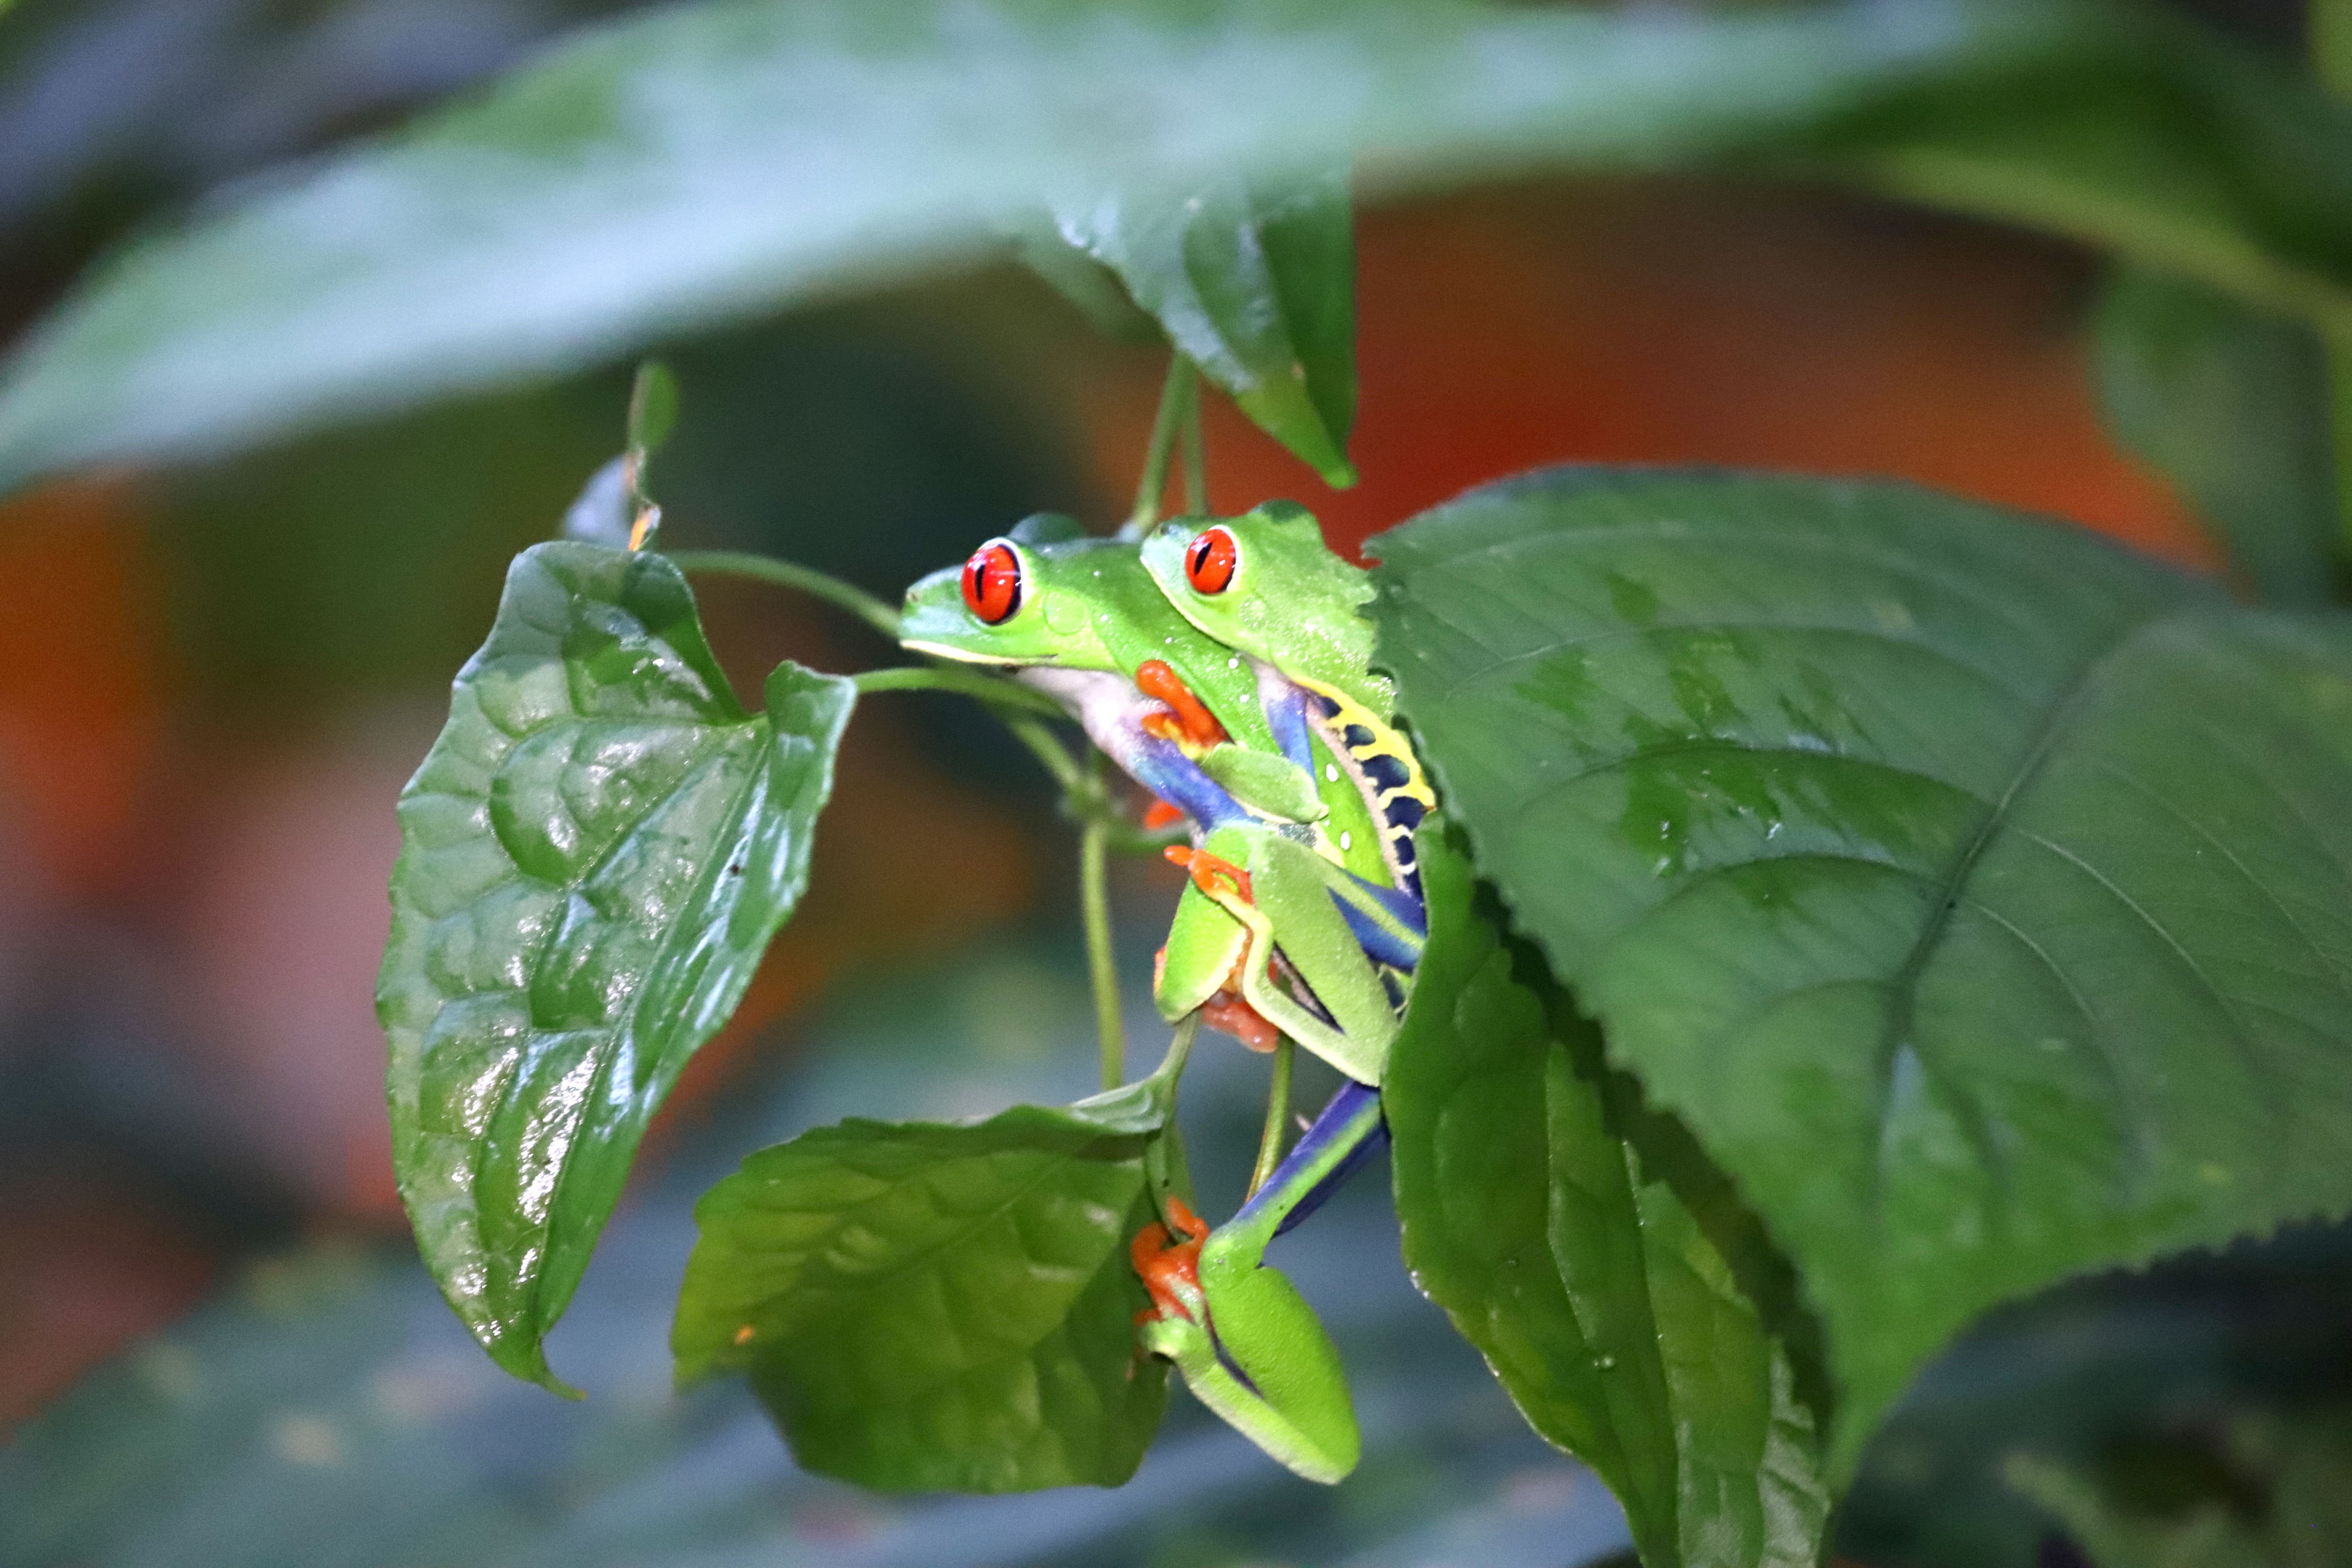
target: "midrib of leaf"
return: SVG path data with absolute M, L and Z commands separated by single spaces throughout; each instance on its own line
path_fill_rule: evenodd
M 1977 829 L 1938 884 L 1925 923 L 1889 984 L 1890 1005 L 1875 1047 L 1874 1118 L 1879 1128 L 1877 1157 L 1873 1163 L 1868 1205 L 1875 1216 L 1885 1192 L 1895 1063 L 1901 1050 L 1909 1046 L 1926 1072 L 1931 1066 L 1911 1039 L 1916 1023 L 1918 984 L 1979 863 L 2006 825 L 2005 819 L 2020 795 L 2041 773 L 2073 717 L 2107 663 L 2149 623 L 2136 622 L 2084 665 L 2043 715 L 2017 769 L 1998 800 L 1990 803 Z M 1997 1145 L 1980 1124 L 1980 1113 L 1971 1100 L 1967 1102 L 1971 1138 L 1982 1151 L 1989 1169 L 2007 1180 Z
M 543 1239 L 540 1268 L 533 1274 L 529 1297 L 534 1325 L 562 1309 L 578 1282 L 577 1271 L 566 1266 L 559 1299 L 550 1300 L 559 1282 L 550 1267 L 552 1240 L 565 1208 L 566 1193 L 587 1140 L 582 1137 L 595 1107 L 607 1104 L 611 1076 L 625 1053 L 620 1047 L 624 1038 L 634 1044 L 638 1038 L 638 1013 L 648 987 L 649 970 L 632 990 L 623 1020 L 614 1027 L 591 1079 L 589 1095 L 562 1155 L 545 1223 L 535 1229 Z M 723 742 L 717 754 L 680 779 L 673 791 L 649 801 L 635 821 L 561 890 L 572 897 L 643 833 L 646 821 L 709 769 L 725 766 L 730 754 Z M 740 824 L 745 802 L 767 785 L 766 767 L 754 765 L 743 786 L 729 799 L 729 821 Z M 695 885 L 697 895 L 706 895 L 729 860 L 718 855 Z M 672 958 L 675 930 L 666 937 L 654 967 L 659 968 Z M 750 716 L 730 722 L 729 727 L 749 726 L 761 721 Z M 488 1150 L 478 1143 L 475 1160 L 476 1172 Z M 573 723 L 591 721 L 574 709 Z M 560 924 L 549 933 L 551 945 L 560 933 Z M 550 948 L 541 948 L 539 957 L 543 964 Z M 500 847 L 515 860 L 512 850 L 501 840 Z M 697 897 L 696 908 L 707 904 L 707 898 Z
M 953 1247 L 969 1244 L 971 1234 L 994 1223 L 1072 1165 L 1079 1162 L 1112 1135 L 1102 1134 L 1092 1137 L 1079 1149 L 1056 1156 L 1055 1162 L 1026 1185 L 990 1211 L 971 1221 L 961 1235 L 938 1241 L 898 1261 L 883 1271 L 857 1277 L 861 1289 L 891 1279 Z M 828 1230 L 828 1235 L 839 1229 L 838 1224 Z

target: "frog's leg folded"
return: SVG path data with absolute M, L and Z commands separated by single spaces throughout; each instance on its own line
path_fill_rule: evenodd
M 1212 1233 L 1172 1194 L 1168 1214 L 1187 1239 L 1173 1243 L 1163 1226 L 1151 1225 L 1136 1237 L 1130 1253 L 1154 1304 L 1139 1320 L 1144 1349 L 1172 1360 L 1194 1394 L 1260 1447 L 1304 1478 L 1330 1484 L 1350 1473 L 1360 1454 L 1360 1438 L 1339 1353 L 1312 1310 L 1286 1279 L 1263 1262 L 1267 1244 L 1313 1211 L 1386 1137 L 1377 1091 L 1352 1082 L 1341 1089 L 1267 1182 L 1232 1220 Z

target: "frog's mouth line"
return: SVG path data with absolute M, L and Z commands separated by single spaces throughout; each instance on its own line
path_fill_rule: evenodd
M 950 645 L 919 639 L 901 638 L 900 646 L 909 651 L 946 658 L 956 662 L 1009 671 L 1041 666 L 1058 666 L 1061 662 L 1059 656 L 1046 656 L 1033 659 L 1015 660 L 977 654 Z

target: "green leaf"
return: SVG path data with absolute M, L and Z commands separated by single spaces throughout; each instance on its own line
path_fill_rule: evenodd
M 2319 342 L 2307 328 L 2252 310 L 2205 287 L 2126 269 L 2110 280 L 2094 322 L 2095 363 L 2104 416 L 2118 440 L 2168 476 L 2224 542 L 2233 562 L 2263 601 L 2288 608 L 2318 608 L 2334 601 L 2336 505 L 2329 429 L 2326 372 Z
M 1129 1240 L 1155 1217 L 1146 1164 L 1165 1128 L 1167 1103 L 1150 1080 L 1063 1110 L 1023 1105 L 971 1126 L 845 1121 L 752 1155 L 696 1206 L 699 1236 L 687 1269 L 671 1340 L 680 1381 L 740 1371 L 780 1422 L 802 1466 L 882 1489 L 1004 1492 L 1076 1484 L 1119 1485 L 1132 1474 L 1156 1430 L 1164 1403 L 1165 1364 L 1137 1352 L 1133 1318 L 1149 1301 L 1129 1259 Z
M 1476 491 L 1381 537 L 1381 649 L 1429 763 L 1489 877 L 1657 1107 L 1680 1118 L 1765 1222 L 1822 1319 L 1839 1396 L 1830 1469 L 1839 1476 L 1917 1366 L 1983 1309 L 2066 1276 L 2352 1209 L 2352 628 L 2232 608 L 2218 592 L 2079 532 L 1901 486 L 1738 476 L 1559 470 Z
M 1827 1512 L 1816 1414 L 1799 1395 L 1795 1363 L 1711 1236 L 1737 1238 L 1733 1254 L 1751 1276 L 1779 1273 L 1717 1178 L 1662 1152 L 1671 1130 L 1650 1127 L 1646 1156 L 1628 1138 L 1642 1114 L 1624 1086 L 1601 1068 L 1597 1031 L 1516 977 L 1515 953 L 1474 907 L 1470 867 L 1433 829 L 1419 837 L 1431 937 L 1382 1088 L 1405 1258 L 1416 1279 L 1488 1361 L 1533 1426 L 1596 1469 L 1618 1497 L 1648 1568 L 1813 1568 Z
M 664 557 L 561 542 L 535 546 L 516 559 L 488 639 L 456 679 L 450 721 L 400 798 L 403 849 L 391 883 L 394 917 L 376 995 L 391 1048 L 388 1079 L 397 1174 L 423 1256 L 453 1308 L 501 1367 L 554 1388 L 541 1341 L 567 1303 L 621 1188 L 639 1138 L 688 1058 L 730 1016 L 767 944 L 805 887 L 814 821 L 831 789 L 833 755 L 855 700 L 851 682 L 785 664 L 769 679 L 765 716 L 744 714 L 704 640 L 686 580 Z
M 1017 259 L 1050 286 L 1103 333 L 1118 341 L 1140 344 L 1160 344 L 1165 341 L 1157 322 L 1136 304 L 1115 272 L 1063 237 L 1049 214 L 1041 213 L 1018 220 L 1004 220 L 997 226 Z
M 1723 163 L 1829 175 L 2063 231 L 2297 311 L 2345 314 L 2352 285 L 2352 115 L 2221 38 L 2127 8 L 2047 0 L 1881 0 L 1661 16 L 1643 8 L 1430 7 L 1412 0 L 1138 0 L 1110 8 L 1029 0 L 814 0 L 789 5 L 737 1 L 662 9 L 592 30 L 535 59 L 488 94 L 317 164 L 115 256 L 27 341 L 0 388 L 0 491 L 76 463 L 214 452 L 296 428 L 610 359 L 658 339 L 998 252 L 1003 217 L 1087 201 L 1101 193 L 1287 180 L 1351 165 L 1374 198 L 1552 168 L 1611 172 Z M 1309 402 L 1327 438 L 1345 430 L 1337 385 L 1307 357 Z M 1277 390 L 1286 431 L 1313 428 L 1295 397 Z M 1338 337 L 1290 323 L 1303 348 Z
M 1259 425 L 1337 488 L 1355 482 L 1345 451 L 1356 404 L 1353 288 L 1354 253 L 1349 193 L 1345 167 L 1275 184 L 1225 175 L 1192 186 L 1121 187 L 1091 201 L 1061 204 L 1055 215 L 1062 237 L 1116 272 L 1138 305 L 1157 320 L 1175 346 Z

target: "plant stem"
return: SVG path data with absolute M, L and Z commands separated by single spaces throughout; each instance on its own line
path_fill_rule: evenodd
M 2352 559 L 2352 326 L 2336 314 L 2319 327 L 2327 369 L 2329 413 L 2338 515 L 2338 552 Z M 2313 68 L 2321 84 L 2338 100 L 2352 100 L 2352 0 L 2308 0 L 2307 24 Z
M 670 560 L 686 573 L 745 577 L 802 591 L 849 612 L 896 642 L 899 635 L 901 618 L 893 607 L 851 584 L 814 569 L 751 552 L 709 551 L 670 552 Z
M 1207 475 L 1202 400 L 1198 379 L 1196 375 L 1190 389 L 1189 406 L 1183 428 L 1184 486 L 1186 515 L 1208 516 Z
M 1139 539 L 1157 522 L 1171 456 L 1185 409 L 1197 385 L 1197 374 L 1190 360 L 1179 351 L 1172 353 L 1147 450 L 1133 510 L 1118 536 L 1126 540 Z
M 1122 1016 L 1108 898 L 1106 865 L 1106 824 L 1099 818 L 1087 822 L 1081 834 L 1080 875 L 1082 910 L 1098 1038 L 1101 1086 L 1107 1092 L 1124 1082 L 1125 1066 Z
M 1063 710 L 1045 694 L 997 676 L 950 668 L 894 667 L 861 672 L 851 678 L 861 695 L 895 690 L 936 690 L 955 692 L 972 697 L 999 708 L 1008 708 L 1059 718 Z
M 1295 1047 L 1292 1038 L 1283 1035 L 1276 1047 L 1263 1131 L 1256 1162 L 1248 1184 L 1248 1194 L 1254 1196 L 1278 1166 L 1283 1154 L 1290 1104 Z

